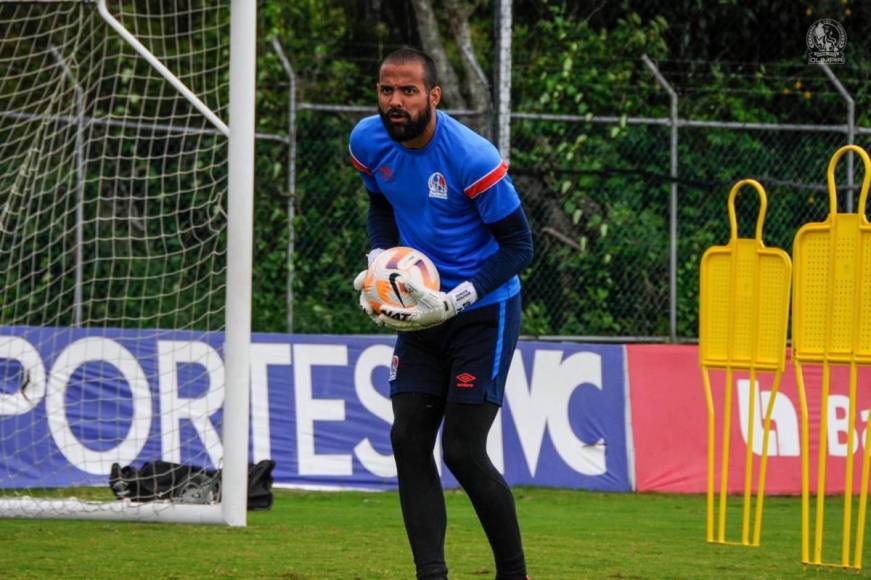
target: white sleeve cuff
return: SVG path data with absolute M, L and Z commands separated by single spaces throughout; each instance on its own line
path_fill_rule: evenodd
M 477 301 L 478 297 L 474 286 L 471 282 L 467 281 L 462 283 L 449 292 L 448 296 L 452 303 L 456 312 L 460 312 Z

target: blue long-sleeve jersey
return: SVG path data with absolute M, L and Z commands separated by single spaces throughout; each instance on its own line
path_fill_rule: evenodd
M 520 288 L 517 272 L 528 263 L 532 253 L 531 235 L 506 165 L 492 144 L 443 112 L 438 111 L 436 129 L 431 141 L 422 149 L 410 149 L 391 139 L 378 116 L 364 118 L 352 132 L 349 146 L 352 160 L 373 200 L 374 211 L 370 211 L 370 237 L 376 247 L 397 233 L 401 244 L 419 249 L 432 259 L 440 273 L 442 290 L 448 291 L 467 280 L 474 284 L 480 296 L 474 307 L 502 301 L 518 293 Z M 385 207 L 378 208 L 382 195 L 392 211 L 395 229 L 391 228 Z

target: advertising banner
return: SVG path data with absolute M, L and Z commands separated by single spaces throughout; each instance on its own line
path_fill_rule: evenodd
M 644 491 L 703 493 L 707 490 L 707 406 L 697 347 L 686 345 L 629 345 L 627 349 L 637 490 Z M 799 494 L 801 490 L 801 406 L 792 360 L 788 359 L 782 383 L 774 402 L 769 442 L 766 494 Z M 849 368 L 833 367 L 828 399 L 826 439 L 827 447 L 827 493 L 843 493 L 848 449 Z M 749 415 L 751 406 L 749 372 L 735 372 L 733 379 L 728 488 L 731 492 L 743 491 Z M 819 433 L 822 404 L 822 366 L 806 365 L 803 370 L 809 410 L 811 490 L 815 491 L 820 438 Z M 854 438 L 854 490 L 858 489 L 871 399 L 871 370 L 861 368 L 858 375 L 856 434 Z M 753 440 L 754 490 L 762 449 L 763 414 L 772 397 L 773 373 L 763 373 L 758 377 L 755 391 Z M 725 398 L 725 371 L 711 371 L 714 408 L 716 412 L 716 482 L 720 482 L 722 427 Z
M 17 327 L 0 329 L 0 487 L 105 485 L 111 464 L 137 465 L 158 459 L 214 467 L 220 465 L 224 372 L 221 333 L 210 333 L 34 328 Z M 393 338 L 377 337 L 253 334 L 251 349 L 251 461 L 270 458 L 276 461 L 276 484 L 345 488 L 390 489 L 397 483 L 389 436 L 392 414 L 388 385 Z M 488 453 L 510 484 L 624 491 L 632 490 L 630 452 L 627 446 L 627 406 L 624 347 L 549 343 L 521 342 L 515 353 L 506 386 L 505 403 L 489 436 Z M 457 486 L 435 450 L 447 487 Z

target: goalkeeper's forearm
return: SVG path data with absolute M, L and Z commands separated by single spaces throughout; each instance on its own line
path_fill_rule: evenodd
M 486 294 L 505 283 L 530 263 L 533 255 L 533 248 L 531 231 L 521 207 L 505 218 L 488 226 L 499 246 L 499 250 L 486 260 L 480 272 L 470 280 L 461 283 L 447 293 L 417 287 L 412 281 L 405 281 L 406 287 L 418 303 L 413 308 L 395 308 L 382 306 L 379 320 L 400 331 L 412 331 L 419 330 L 443 323 L 474 303 Z
M 531 230 L 522 207 L 518 207 L 513 213 L 499 221 L 487 226 L 499 245 L 499 250 L 486 260 L 480 272 L 469 281 L 474 287 L 478 298 L 482 297 L 503 284 L 520 272 L 531 263 L 533 256 L 533 244 Z
M 392 206 L 383 194 L 369 191 L 369 207 L 367 221 L 367 227 L 370 249 L 386 249 L 397 246 L 399 242 L 399 234 Z

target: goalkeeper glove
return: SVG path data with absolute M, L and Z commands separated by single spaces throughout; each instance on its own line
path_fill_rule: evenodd
M 382 326 L 383 324 L 375 314 L 374 311 L 363 293 L 363 288 L 368 269 L 359 273 L 355 278 L 353 282 L 353 286 L 355 290 L 359 291 L 359 306 L 377 325 Z M 367 259 L 370 266 L 377 257 L 380 254 L 385 250 L 377 248 L 367 254 Z
M 420 287 L 403 277 L 402 282 L 408 292 L 417 302 L 414 308 L 395 308 L 387 306 L 381 306 L 381 314 L 377 319 L 382 323 L 400 331 L 417 331 L 438 325 L 455 316 L 465 308 L 477 301 L 478 296 L 473 284 L 467 281 L 459 285 L 448 293 L 433 291 L 424 287 Z

